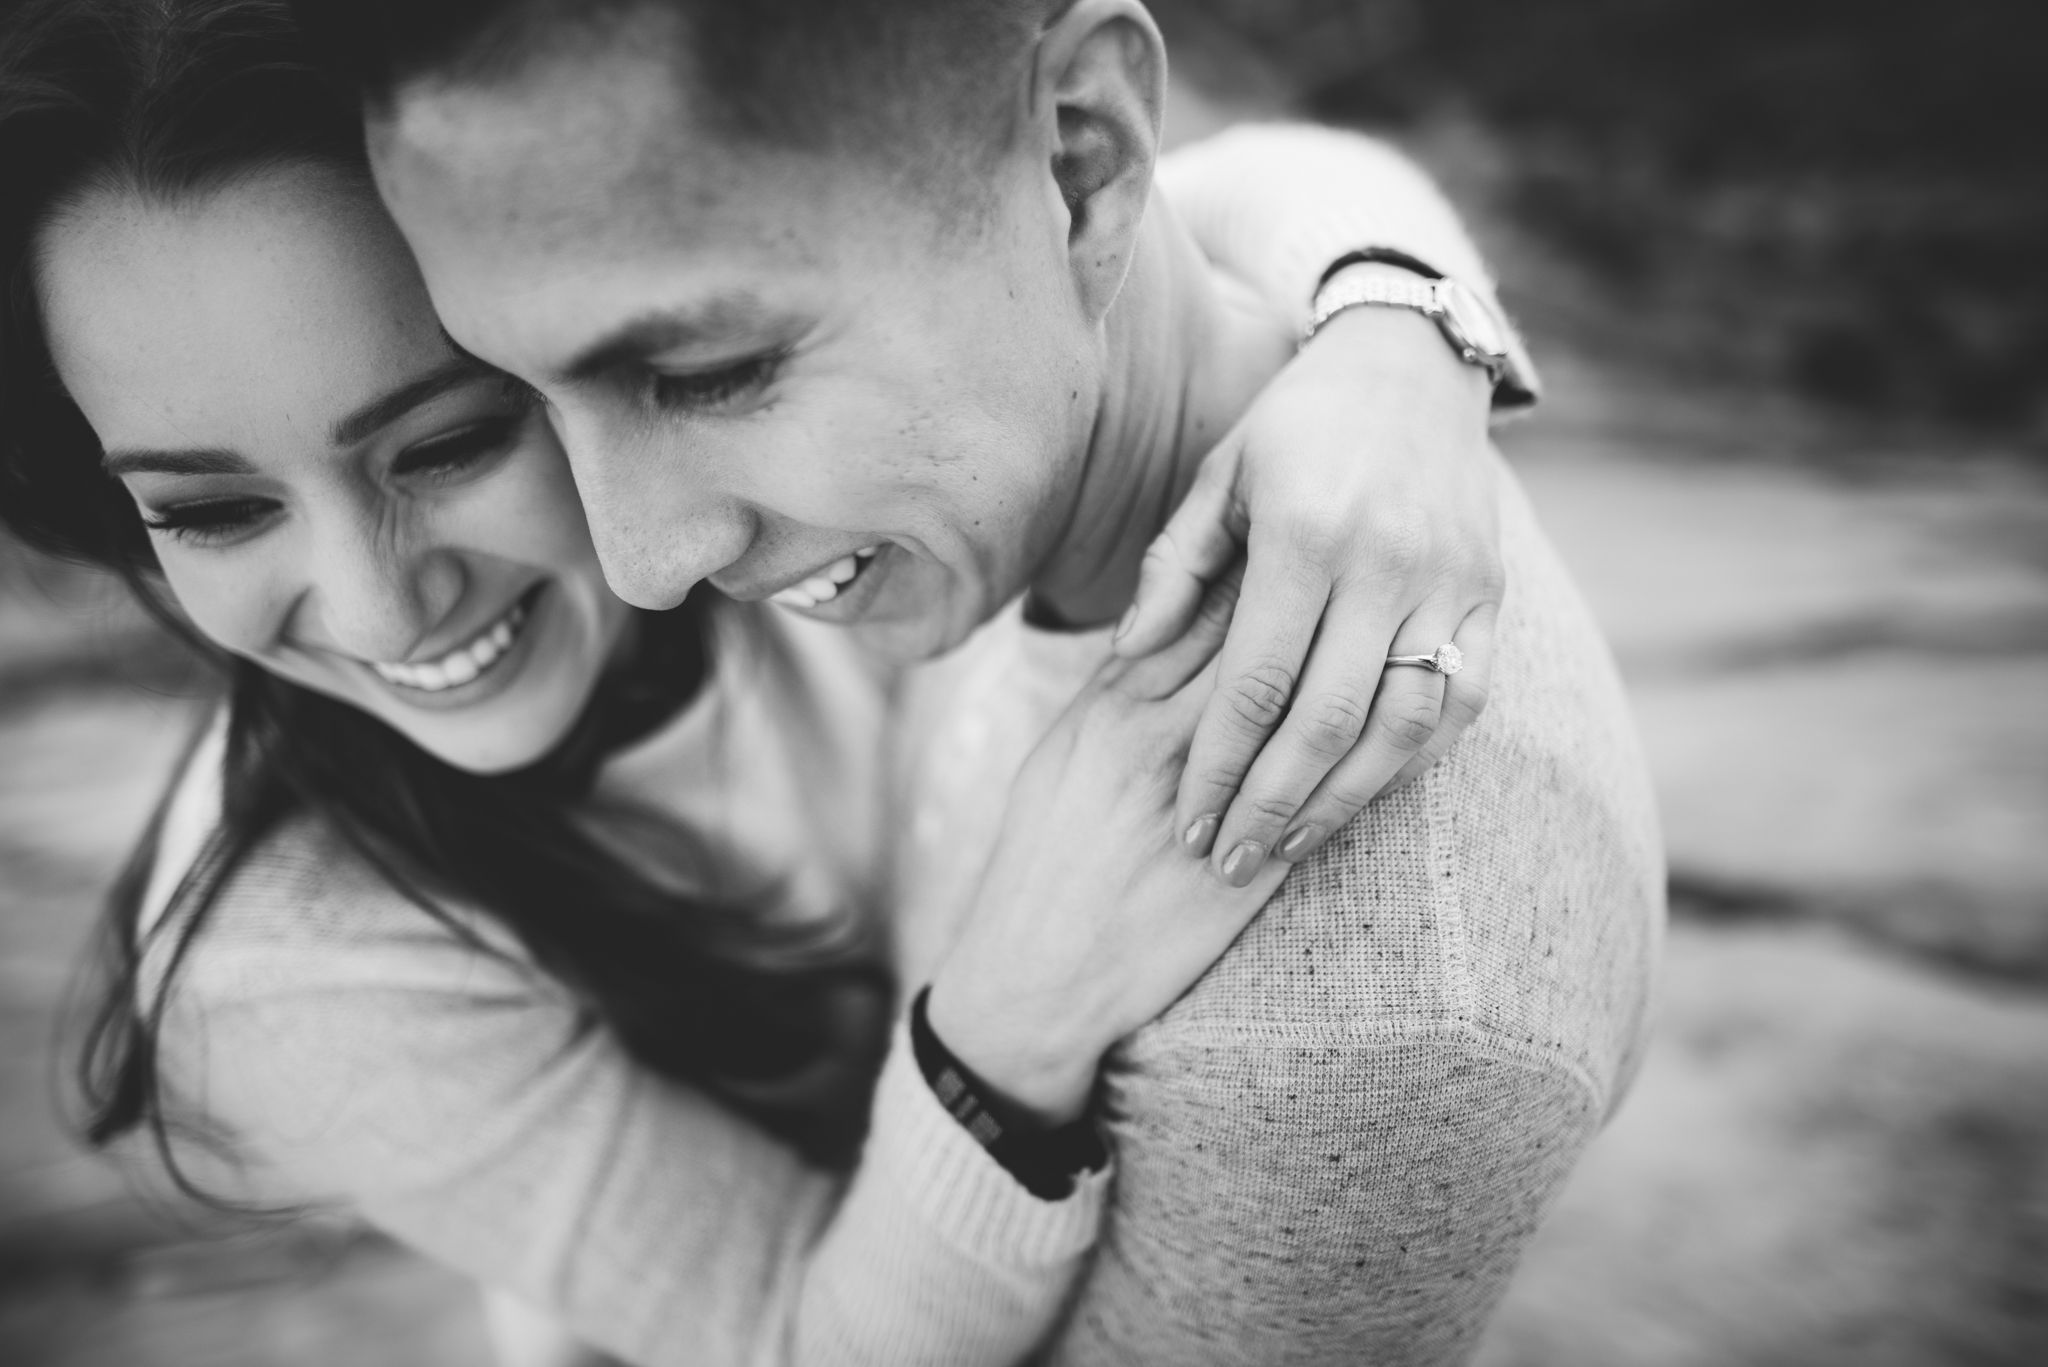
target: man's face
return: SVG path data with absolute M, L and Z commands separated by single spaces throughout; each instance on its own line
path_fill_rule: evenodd
M 488 86 L 415 83 L 371 132 L 379 185 L 417 255 L 445 327 L 464 347 L 537 387 L 565 444 L 607 577 L 620 596 L 645 608 L 673 605 L 701 578 L 740 600 L 777 597 L 809 616 L 859 627 L 906 659 L 949 649 L 1027 585 L 1069 519 L 1101 386 L 1101 331 L 1085 317 L 1068 270 L 1066 214 L 1051 180 L 1022 148 L 995 165 L 988 210 L 963 227 L 879 166 L 727 144 L 697 128 L 679 93 L 667 36 L 652 17 L 622 23 L 584 51 L 543 59 L 521 76 Z

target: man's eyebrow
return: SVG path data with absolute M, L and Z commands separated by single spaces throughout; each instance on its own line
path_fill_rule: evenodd
M 107 474 L 117 477 L 137 473 L 158 473 L 180 475 L 239 475 L 253 473 L 255 467 L 245 458 L 231 451 L 215 449 L 163 450 L 125 449 L 109 451 L 103 456 L 102 465 Z
M 560 372 L 561 380 L 572 383 L 590 380 L 622 364 L 735 330 L 758 330 L 763 315 L 757 301 L 748 295 L 736 295 L 713 299 L 701 305 L 648 312 L 631 319 L 579 352 Z
M 329 438 L 336 446 L 352 446 L 364 440 L 416 408 L 451 390 L 478 379 L 498 375 L 494 368 L 466 353 L 459 353 L 454 358 L 430 371 L 366 403 L 334 423 Z

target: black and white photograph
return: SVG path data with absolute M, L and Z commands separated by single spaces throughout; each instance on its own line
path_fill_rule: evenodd
M 0 1364 L 35 1367 L 2029 1367 L 2048 1362 L 2048 141 L 2048 12 L 2031 0 L 0 0 Z

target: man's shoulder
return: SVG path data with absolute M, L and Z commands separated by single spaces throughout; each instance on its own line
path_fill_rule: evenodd
M 1466 1057 L 1493 1055 L 1588 1078 L 1604 1094 L 1629 1072 L 1644 1032 L 1663 911 L 1663 865 L 1647 776 L 1615 669 L 1592 618 L 1509 478 L 1504 478 L 1505 545 L 1511 579 L 1499 629 L 1495 681 L 1488 709 L 1441 763 L 1399 791 L 1376 801 L 1311 859 L 1299 864 L 1239 942 L 1171 1012 L 1133 1041 L 1133 1058 L 1189 1047 L 1281 1052 L 1308 1048 L 1447 1051 Z

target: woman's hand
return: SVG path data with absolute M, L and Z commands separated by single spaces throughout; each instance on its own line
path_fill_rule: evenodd
M 1276 861 L 1239 888 L 1223 884 L 1181 850 L 1172 818 L 1177 781 L 1198 719 L 1215 686 L 1215 657 L 1237 595 L 1234 575 L 1211 589 L 1188 633 L 1145 660 L 1114 660 L 1104 667 L 1031 754 L 1013 785 L 1001 836 L 970 916 L 933 983 L 926 1010 L 933 1030 L 957 1057 L 1006 1099 L 1048 1124 L 1060 1124 L 1085 1110 L 1101 1058 L 1111 1045 L 1161 1014 L 1222 955 L 1283 879 L 1285 866 Z
M 1206 587 L 1246 549 L 1249 559 L 1239 606 L 1181 783 L 1175 822 L 1191 854 L 1212 856 L 1226 881 L 1254 879 L 1273 854 L 1291 863 L 1313 853 L 1373 797 L 1433 765 L 1485 706 L 1494 623 L 1504 588 L 1487 423 L 1492 390 L 1483 371 L 1459 361 L 1430 320 L 1404 309 L 1355 307 L 1331 320 L 1273 382 L 1206 459 L 1192 491 L 1148 552 L 1137 599 L 1117 640 L 1118 654 L 1135 659 L 1167 646 L 1194 616 Z M 1463 651 L 1464 669 L 1456 675 L 1384 664 L 1389 654 L 1426 655 L 1448 641 Z

